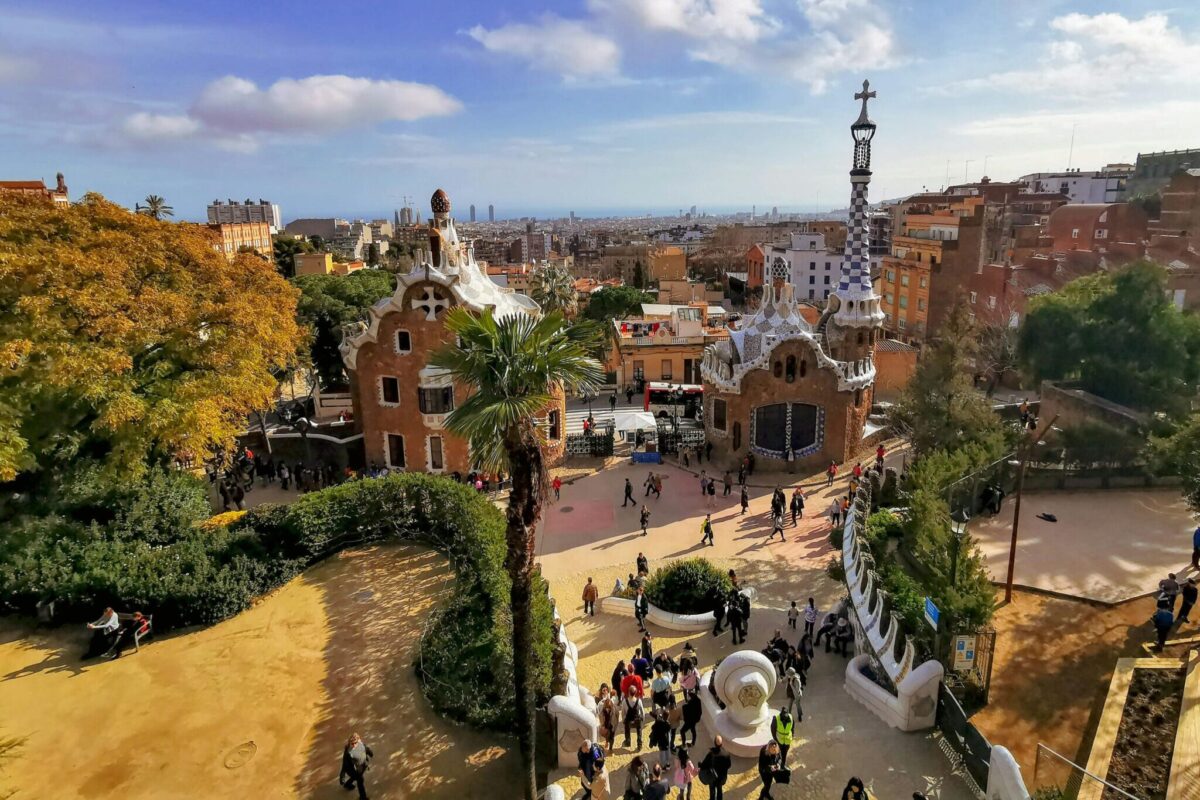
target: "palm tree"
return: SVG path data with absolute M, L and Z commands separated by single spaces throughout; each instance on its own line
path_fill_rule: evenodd
M 563 266 L 547 264 L 533 271 L 529 281 L 530 296 L 536 301 L 546 314 L 557 311 L 568 317 L 573 316 L 577 308 L 577 294 L 574 287 L 574 278 Z
M 598 385 L 602 368 L 588 353 L 589 328 L 566 327 L 563 314 L 555 312 L 539 317 L 517 314 L 496 319 L 491 308 L 478 315 L 459 306 L 447 313 L 445 326 L 459 341 L 433 354 L 431 364 L 448 370 L 459 383 L 474 387 L 474 392 L 446 418 L 446 429 L 469 440 L 472 456 L 484 469 L 506 471 L 512 479 L 506 514 L 507 521 L 505 566 L 511 580 L 510 598 L 513 615 L 512 641 L 516 731 L 525 771 L 524 792 L 526 800 L 534 800 L 537 791 L 534 763 L 534 692 L 530 685 L 533 625 L 531 600 L 533 583 L 535 532 L 548 486 L 540 432 L 534 420 L 554 402 L 556 389 L 574 395 Z
M 134 206 L 137 213 L 149 216 L 156 220 L 160 220 L 165 216 L 174 216 L 173 207 L 166 204 L 165 200 L 160 196 L 152 194 L 145 198 L 145 207 L 139 204 Z

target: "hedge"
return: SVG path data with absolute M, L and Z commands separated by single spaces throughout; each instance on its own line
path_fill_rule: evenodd
M 668 612 L 682 614 L 698 614 L 712 611 L 712 598 L 714 589 L 725 596 L 732 588 L 732 583 L 727 574 L 705 558 L 693 557 L 672 562 L 654 572 L 646 583 L 645 592 L 651 603 Z
M 513 721 L 510 583 L 504 570 L 505 522 L 503 514 L 484 497 L 449 478 L 403 473 L 385 478 L 354 481 L 305 495 L 289 506 L 261 505 L 225 527 L 208 527 L 199 519 L 182 521 L 155 503 L 130 503 L 130 511 L 103 525 L 58 515 L 22 520 L 0 550 L 0 599 L 9 610 L 31 614 L 39 601 L 54 600 L 57 620 L 92 619 L 105 605 L 154 613 L 158 631 L 185 625 L 214 623 L 246 609 L 255 599 L 287 582 L 307 567 L 351 545 L 388 540 L 423 542 L 452 559 L 456 575 L 454 592 L 430 622 L 420 644 L 418 664 L 429 700 L 442 714 L 481 727 L 509 729 Z M 548 700 L 553 649 L 552 606 L 540 576 L 534 594 L 536 668 L 533 677 L 539 701 Z M 180 496 L 207 492 L 201 482 L 181 488 Z M 154 493 L 156 477 L 144 487 Z

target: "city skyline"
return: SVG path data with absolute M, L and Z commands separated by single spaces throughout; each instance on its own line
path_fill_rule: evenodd
M 218 2 L 202 9 L 168 7 L 132 10 L 65 2 L 52 18 L 32 2 L 11 3 L 0 42 L 0 129 L 5 139 L 0 168 L 8 178 L 49 178 L 62 170 L 76 195 L 91 189 L 130 206 L 151 192 L 165 196 L 181 219 L 203 219 L 205 205 L 216 198 L 266 197 L 282 206 L 284 216 L 390 216 L 408 194 L 419 208 L 439 185 L 466 206 L 495 204 L 498 218 L 668 214 L 695 205 L 711 214 L 777 206 L 783 214 L 845 207 L 837 158 L 850 136 L 838 108 L 866 76 L 880 93 L 876 116 L 888 126 L 876 146 L 882 164 L 872 201 L 982 177 L 1009 179 L 1031 172 L 1133 161 L 1138 152 L 1194 146 L 1200 103 L 1184 99 L 1200 82 L 1192 66 L 1200 52 L 1200 10 L 1147 5 L 1011 2 L 981 10 L 863 0 L 696 0 L 587 0 L 546 8 L 530 3 L 372 6 L 349 4 L 335 11 L 313 4 L 287 16 Z

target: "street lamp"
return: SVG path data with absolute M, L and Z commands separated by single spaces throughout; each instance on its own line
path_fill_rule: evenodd
M 951 513 L 951 530 L 954 536 L 954 543 L 952 553 L 951 587 L 956 587 L 957 567 L 958 556 L 967 530 L 967 526 L 970 520 L 970 515 L 967 509 L 960 507 Z
M 1018 538 L 1023 483 L 1030 451 L 1035 444 L 1042 444 L 1042 437 L 1053 428 L 1059 415 L 1055 415 L 1041 433 L 1030 437 L 1018 450 L 1019 457 L 1016 462 L 1011 461 L 1007 462 L 1018 467 L 1018 476 L 1015 494 L 1014 516 L 1012 527 L 1008 568 L 1006 581 L 1005 600 L 1006 605 L 1012 601 L 1012 596 L 1015 568 L 1016 549 Z

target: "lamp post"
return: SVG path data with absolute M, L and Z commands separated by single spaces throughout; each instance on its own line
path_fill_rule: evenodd
M 1014 516 L 1012 526 L 1009 558 L 1004 603 L 1011 603 L 1015 569 L 1016 548 L 1018 540 L 1019 525 L 1023 484 L 1030 451 L 1054 425 L 1058 417 L 1056 414 L 1042 431 L 1025 441 L 1018 450 L 1019 457 L 1016 465 L 1018 469 L 1018 475 L 1015 494 Z
M 970 518 L 969 510 L 960 507 L 951 513 L 951 529 L 954 536 L 954 543 L 952 552 L 951 587 L 956 589 L 957 583 L 957 567 L 958 557 Z

